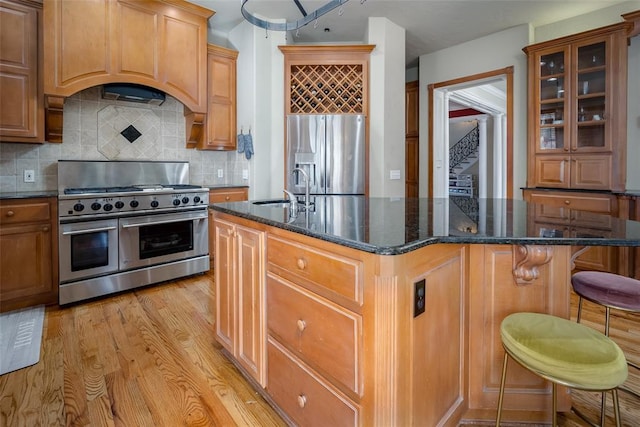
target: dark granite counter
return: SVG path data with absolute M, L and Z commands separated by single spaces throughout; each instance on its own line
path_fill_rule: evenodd
M 640 246 L 640 222 L 630 221 L 602 215 L 603 221 L 595 221 L 607 225 L 605 234 L 600 230 L 589 231 L 593 222 L 581 224 L 577 219 L 566 225 L 583 231 L 579 233 L 558 233 L 563 228 L 551 225 L 542 227 L 534 223 L 533 214 L 535 206 L 519 200 L 489 199 L 477 199 L 458 197 L 442 199 L 368 198 L 361 196 L 317 196 L 310 212 L 299 212 L 297 216 L 291 216 L 290 208 L 279 205 L 257 205 L 252 202 L 233 202 L 217 204 L 210 206 L 215 210 L 367 252 L 385 255 L 395 255 L 409 252 L 424 246 L 438 243 L 483 244 L 571 245 L 586 246 Z M 608 237 L 596 237 L 599 231 Z M 590 219 L 597 214 L 589 214 Z
M 244 185 L 224 184 L 218 184 L 214 185 L 204 185 L 202 186 L 208 188 L 211 190 L 222 189 L 243 188 L 249 188 L 249 186 L 248 185 Z
M 48 191 L 44 190 L 42 191 L 26 191 L 4 192 L 0 192 L 0 200 L 9 199 L 18 199 L 37 198 L 58 197 L 58 190 L 50 190 Z

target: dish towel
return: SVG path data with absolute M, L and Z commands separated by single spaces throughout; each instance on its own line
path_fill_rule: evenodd
M 243 147 L 245 154 L 245 156 L 247 160 L 251 159 L 251 158 L 254 153 L 254 151 L 252 137 L 251 133 L 247 133 L 249 134 L 244 135 L 244 142 Z
M 239 133 L 237 137 L 237 152 L 239 153 L 243 153 L 245 149 L 245 136 L 243 133 Z

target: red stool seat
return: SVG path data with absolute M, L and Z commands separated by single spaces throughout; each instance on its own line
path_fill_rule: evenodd
M 640 280 L 609 273 L 592 271 L 583 271 L 574 274 L 571 280 L 574 291 L 580 296 L 598 304 L 624 310 L 635 311 L 640 311 Z

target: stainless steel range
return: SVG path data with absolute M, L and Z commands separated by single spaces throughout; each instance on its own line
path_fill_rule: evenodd
M 189 162 L 91 161 L 60 160 L 58 164 L 59 234 L 59 304 L 66 304 L 202 272 L 209 270 L 208 225 L 208 189 L 189 184 Z

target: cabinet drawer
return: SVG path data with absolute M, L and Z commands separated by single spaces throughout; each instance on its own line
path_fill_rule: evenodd
M 269 333 L 276 336 L 299 357 L 318 370 L 340 382 L 348 389 L 360 395 L 361 387 L 359 358 L 361 354 L 361 317 L 302 288 L 269 274 L 267 280 L 267 324 Z
M 4 204 L 0 205 L 0 223 L 5 224 L 10 224 L 26 222 L 48 221 L 50 218 L 50 209 L 48 201 L 47 202 L 22 204 Z
M 219 203 L 240 201 L 244 201 L 248 200 L 248 188 L 240 188 L 238 189 L 220 189 L 210 190 L 209 195 L 209 201 L 211 204 L 215 203 Z
M 299 362 L 285 349 L 273 339 L 269 337 L 268 348 L 268 380 L 267 391 L 279 407 L 297 424 L 303 426 L 354 426 L 359 425 L 359 407 L 323 381 L 321 377 Z
M 580 210 L 601 213 L 615 213 L 615 203 L 613 196 L 605 195 L 598 195 L 586 193 L 566 192 L 533 192 L 530 196 L 530 201 L 537 204 L 543 204 L 558 207 L 563 207 Z
M 339 295 L 361 304 L 363 298 L 362 279 L 362 262 L 333 254 L 295 242 L 286 241 L 274 236 L 269 236 L 267 243 L 268 265 L 269 270 L 275 272 L 279 275 L 295 282 L 299 279 L 302 279 L 323 287 Z

